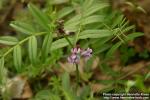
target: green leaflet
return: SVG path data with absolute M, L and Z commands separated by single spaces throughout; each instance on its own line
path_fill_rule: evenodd
M 65 30 L 74 31 L 78 30 L 77 29 L 77 25 L 79 25 L 81 19 L 81 15 L 76 15 L 73 17 L 64 24 L 64 26 Z
M 83 20 L 82 25 L 85 25 L 94 23 L 103 22 L 104 20 L 104 16 L 102 15 L 94 15 L 87 17 Z
M 77 30 L 80 23 L 82 24 L 80 25 L 87 25 L 95 23 L 99 23 L 104 21 L 104 16 L 102 15 L 95 15 L 89 16 L 82 18 L 81 19 L 81 15 L 77 15 L 75 16 L 69 20 L 65 23 L 65 28 L 66 30 L 75 31 Z M 79 21 L 83 20 L 82 21 L 82 22 Z
M 84 16 L 88 16 L 93 14 L 94 13 L 103 9 L 104 8 L 108 7 L 109 5 L 106 3 L 96 3 L 98 4 L 94 3 L 93 6 L 91 6 L 84 11 Z
M 74 94 L 76 93 L 73 93 L 69 90 L 63 89 L 63 93 L 65 97 L 65 100 L 79 100 L 81 99 L 77 99 L 77 98 Z
M 35 36 L 31 36 L 29 39 L 28 44 L 28 48 L 29 58 L 32 64 L 35 64 L 36 63 L 37 55 L 37 40 Z
M 65 46 L 69 45 L 68 41 L 64 38 L 60 39 L 59 39 L 53 42 L 50 50 L 51 51 L 61 48 L 65 47 Z M 68 39 L 69 39 L 72 44 L 73 42 L 73 37 L 68 37 Z
M 81 15 L 76 15 L 73 17 L 65 23 L 65 27 L 66 26 L 76 23 L 78 24 L 80 19 L 81 19 Z
M 44 38 L 43 44 L 42 47 L 42 57 L 44 57 L 44 60 L 48 55 L 49 51 L 51 47 L 53 36 L 52 38 L 52 33 L 51 32 L 47 34 L 46 35 Z
M 73 92 L 70 85 L 70 78 L 69 73 L 65 72 L 62 76 L 61 80 L 62 78 L 62 90 L 65 97 L 65 100 L 77 100 L 76 97 Z
M 69 0 L 50 0 L 50 3 L 54 5 L 61 4 L 69 2 Z
M 82 32 L 79 34 L 79 39 L 93 38 L 98 38 L 109 37 L 113 35 L 111 32 L 112 31 L 106 30 L 86 30 Z
M 4 67 L 4 59 L 3 56 L 0 60 L 0 68 Z
M 74 8 L 72 7 L 66 7 L 64 8 L 58 12 L 58 19 L 60 19 L 68 15 L 74 11 Z
M 80 96 L 81 100 L 84 100 L 90 95 L 91 87 L 87 85 L 83 86 L 83 89 L 81 91 Z
M 70 88 L 70 78 L 69 73 L 65 72 L 62 76 L 62 85 L 64 89 L 69 90 Z
M 132 40 L 137 37 L 143 36 L 145 34 L 141 32 L 136 32 L 129 34 L 127 37 L 127 41 Z
M 0 61 L 0 86 L 3 82 L 3 76 L 4 64 L 4 58 L 1 58 Z
M 35 32 L 35 31 L 32 26 L 32 25 L 22 22 L 18 21 L 14 21 L 10 23 L 10 26 L 17 30 L 18 31 L 24 33 L 28 35 L 32 35 L 30 34 Z
M 37 93 L 34 100 L 61 100 L 59 96 L 55 94 L 52 93 L 51 90 L 41 90 L 41 91 Z
M 134 81 L 128 80 L 126 83 L 127 88 L 126 86 L 125 91 L 128 93 L 131 88 L 132 87 L 136 85 L 136 82 Z
M 83 4 L 83 9 L 86 10 L 86 9 L 91 7 L 94 2 L 94 0 L 85 0 Z
M 13 53 L 13 57 L 14 65 L 18 73 L 19 72 L 20 72 L 22 64 L 22 58 L 21 47 L 22 46 L 18 45 L 14 47 Z
M 58 40 L 57 40 L 53 42 L 50 50 L 52 51 L 66 46 L 69 45 L 69 44 L 65 38 L 63 38 Z M 73 38 L 68 38 L 69 40 L 73 42 Z
M 0 39 L 0 44 L 9 45 L 14 45 L 18 43 L 18 42 L 17 38 L 10 36 L 1 36 Z
M 150 78 L 150 72 L 148 72 L 145 77 L 145 81 L 146 80 Z
M 116 15 L 113 21 L 112 28 L 114 28 L 121 23 L 122 23 L 122 22 L 124 18 L 124 16 L 122 15 Z
M 112 57 L 113 53 L 118 49 L 116 48 L 119 48 L 122 43 L 120 40 L 119 43 L 118 41 L 115 45 L 114 44 L 108 52 L 107 51 L 106 57 Z
M 4 60 L 3 56 L 0 60 L 0 85 L 4 85 L 6 81 L 6 75 L 7 73 L 5 68 L 4 67 Z
M 44 13 L 34 5 L 32 4 L 28 4 L 28 8 L 30 12 L 36 20 L 37 23 L 38 21 L 39 26 L 40 24 L 42 28 L 48 30 L 49 30 L 48 23 L 49 25 L 50 21 L 48 17 L 48 15 L 47 17 L 45 13 Z
M 85 17 L 83 18 L 82 21 L 81 25 L 85 25 L 94 23 L 101 22 L 104 20 L 104 16 L 102 15 L 91 15 L 93 16 Z M 65 25 L 66 28 L 71 27 L 75 27 L 75 26 L 80 24 L 81 17 L 82 16 L 79 15 L 75 16 L 71 19 L 66 22 Z

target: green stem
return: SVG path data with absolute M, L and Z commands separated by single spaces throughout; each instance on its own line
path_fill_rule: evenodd
M 63 35 L 64 37 L 72 48 L 75 47 L 73 45 L 67 36 Z
M 79 83 L 80 82 L 79 73 L 78 64 L 76 64 L 76 83 L 77 81 L 76 88 L 77 91 Z

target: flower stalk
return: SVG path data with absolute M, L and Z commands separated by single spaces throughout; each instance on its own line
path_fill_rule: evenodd
M 80 81 L 79 71 L 79 67 L 80 59 L 83 58 L 86 62 L 92 55 L 92 49 L 88 48 L 87 49 L 83 49 L 78 46 L 76 46 L 76 47 L 71 49 L 71 54 L 68 58 L 68 62 L 71 63 L 75 64 L 76 66 L 76 83 L 77 81 L 76 85 L 76 89 L 77 91 Z
M 78 64 L 76 64 L 76 83 L 77 81 L 76 88 L 77 91 L 78 87 L 78 86 L 80 82 L 79 71 Z

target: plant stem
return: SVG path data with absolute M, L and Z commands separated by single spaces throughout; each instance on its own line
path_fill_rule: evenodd
M 79 73 L 78 64 L 76 64 L 76 83 L 77 81 L 76 88 L 77 91 L 78 87 L 80 81 L 79 77 Z
M 64 37 L 72 48 L 75 47 L 73 45 L 67 36 L 63 35 Z

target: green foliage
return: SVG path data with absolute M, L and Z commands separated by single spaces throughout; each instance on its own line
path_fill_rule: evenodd
M 28 5 L 28 10 L 33 19 L 28 22 L 16 21 L 12 21 L 9 26 L 13 27 L 18 33 L 23 33 L 27 35 L 20 34 L 20 37 L 4 36 L 0 36 L 0 43 L 4 45 L 9 45 L 8 50 L 4 52 L 1 56 L 0 61 L 0 84 L 3 84 L 7 78 L 7 72 L 6 74 L 7 67 L 4 67 L 4 63 L 10 53 L 13 53 L 11 59 L 13 59 L 13 64 L 6 64 L 12 67 L 8 69 L 16 74 L 24 74 L 30 78 L 33 78 L 38 80 L 44 76 L 50 73 L 50 79 L 48 83 L 45 87 L 47 89 L 37 89 L 38 91 L 33 99 L 34 100 L 61 100 L 62 98 L 66 100 L 94 100 L 96 99 L 93 94 L 88 82 L 92 76 L 92 72 L 89 70 L 83 75 L 84 79 L 80 81 L 86 80 L 89 85 L 82 84 L 84 87 L 81 92 L 81 95 L 76 94 L 74 84 L 70 80 L 72 79 L 70 73 L 66 72 L 59 78 L 51 75 L 55 74 L 54 69 L 59 69 L 58 62 L 65 62 L 60 58 L 67 58 L 68 53 L 65 49 L 70 49 L 71 45 L 69 44 L 72 43 L 74 47 L 78 44 L 84 43 L 83 46 L 86 47 L 92 47 L 94 55 L 99 56 L 100 54 L 105 55 L 104 58 L 110 58 L 117 49 L 124 43 L 132 40 L 138 37 L 143 35 L 143 33 L 137 32 L 133 32 L 134 26 L 130 26 L 128 21 L 125 19 L 123 15 L 117 12 L 112 12 L 108 2 L 106 2 L 99 0 L 73 0 L 69 1 L 65 0 L 60 1 L 60 0 L 47 0 L 47 3 L 50 9 L 46 8 L 42 9 L 42 10 L 35 5 L 30 3 Z M 114 71 L 107 65 L 102 65 L 101 68 L 102 72 L 113 77 L 119 76 L 118 72 Z M 56 22 L 62 19 L 64 19 L 64 25 L 61 26 L 64 27 L 64 31 L 74 32 L 75 34 L 70 35 L 63 33 L 57 34 L 59 29 Z M 113 83 L 112 81 L 111 85 L 119 83 L 118 81 Z M 129 91 L 130 86 L 128 86 L 126 91 Z M 62 8 L 57 5 L 58 4 L 62 4 Z M 34 87 L 39 87 L 36 83 Z M 39 82 L 40 86 L 42 84 Z M 58 35 L 62 35 L 62 37 Z
M 22 22 L 18 21 L 14 21 L 10 23 L 10 26 L 17 30 L 18 31 L 28 35 L 30 35 L 35 32 L 34 28 L 32 28 L 32 25 Z
M 62 79 L 62 89 L 63 95 L 64 95 L 66 100 L 76 100 L 76 97 L 73 92 L 70 85 L 70 78 L 68 73 L 67 72 L 63 74 Z
M 145 77 L 145 81 L 146 80 L 150 77 L 150 72 L 148 72 Z
M 135 81 L 132 81 L 128 80 L 126 84 L 127 85 L 126 89 L 125 89 L 127 93 L 129 92 L 130 88 L 134 86 L 135 85 Z
M 61 100 L 60 97 L 52 93 L 48 90 L 43 90 L 39 92 L 38 92 L 35 97 L 36 98 L 32 100 Z
M 143 58 L 147 59 L 145 58 L 149 58 L 148 50 L 145 50 L 139 54 L 139 57 Z
M 6 45 L 13 45 L 17 44 L 18 40 L 14 37 L 10 36 L 1 36 L 0 39 L 0 43 Z
M 144 84 L 144 80 L 143 76 L 137 75 L 136 74 L 135 79 L 134 81 L 129 80 L 128 82 L 127 80 L 126 86 L 126 90 L 125 88 L 126 92 L 128 92 L 132 91 L 132 88 L 133 86 L 134 88 L 133 89 L 136 90 L 137 89 L 142 91 L 142 92 L 146 91 L 144 92 L 149 92 L 149 88 L 147 88 Z
M 58 12 L 58 19 L 64 18 L 65 17 L 74 11 L 74 8 L 72 7 L 66 7 L 62 9 Z
M 121 46 L 122 42 L 123 41 L 119 41 L 119 42 L 112 46 L 112 48 L 107 52 L 106 57 L 111 57 L 114 52 Z M 126 36 L 126 40 L 125 41 L 133 40 L 134 38 L 144 35 L 142 33 L 136 32 L 131 34 L 130 34 Z M 132 51 L 131 50 L 131 52 L 132 52 Z
M 70 88 L 70 78 L 68 73 L 67 72 L 63 74 L 62 79 L 62 85 L 64 89 L 69 90 Z
M 120 48 L 121 56 L 121 60 L 123 64 L 125 64 L 129 61 L 127 60 L 131 60 L 129 59 L 133 57 L 134 56 L 135 56 L 136 53 L 134 49 L 133 48 L 129 48 L 126 46 L 121 46 Z

